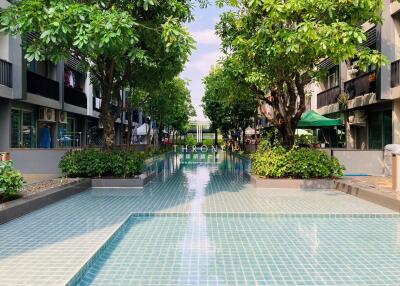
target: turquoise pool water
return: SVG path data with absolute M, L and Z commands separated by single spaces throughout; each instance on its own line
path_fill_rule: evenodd
M 357 210 L 355 199 L 335 192 L 303 192 L 298 194 L 292 190 L 278 190 L 273 193 L 251 192 L 249 196 L 243 195 L 243 187 L 248 181 L 246 162 L 232 161 L 229 157 L 218 161 L 211 155 L 189 155 L 166 161 L 158 167 L 160 171 L 174 167 L 172 172 L 161 174 L 161 181 L 166 180 L 166 188 L 159 188 L 157 194 L 169 199 L 177 194 L 184 196 L 173 200 L 184 200 L 188 206 L 182 211 L 156 211 L 137 212 L 128 218 L 116 233 L 81 271 L 74 285 L 257 285 L 400 285 L 400 218 L 396 215 L 382 213 L 374 214 L 372 205 L 363 205 L 364 201 L 359 201 L 365 212 Z

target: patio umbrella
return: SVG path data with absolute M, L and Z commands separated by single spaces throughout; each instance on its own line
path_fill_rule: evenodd
M 306 128 L 304 129 L 313 128 L 326 127 L 339 126 L 343 125 L 342 119 L 338 118 L 339 119 L 333 119 L 325 117 L 316 112 L 312 110 L 310 110 L 302 115 L 301 119 L 298 124 L 297 128 Z

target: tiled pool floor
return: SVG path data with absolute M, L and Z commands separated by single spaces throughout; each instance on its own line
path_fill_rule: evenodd
M 93 189 L 69 198 L 8 223 L 0 226 L 0 285 L 64 285 L 132 213 L 146 213 L 150 212 L 169 213 L 184 213 L 191 214 L 195 217 L 204 213 L 304 213 L 318 214 L 322 213 L 333 214 L 394 214 L 390 210 L 342 193 L 330 190 L 325 191 L 277 190 L 256 190 L 249 185 L 240 162 L 229 161 L 216 164 L 197 164 L 193 162 L 187 164 L 178 158 L 164 162 L 164 172 L 157 182 L 153 182 L 144 189 Z M 399 231 L 392 230 L 389 241 L 394 242 Z M 359 241 L 364 241 L 366 237 L 359 235 Z M 176 223 L 164 220 L 167 224 Z
M 82 286 L 97 285 L 121 286 L 128 285 L 319 285 L 399 285 L 400 281 L 400 236 L 391 237 L 391 233 L 398 231 L 399 223 L 398 218 L 353 218 L 299 217 L 295 218 L 283 217 L 209 216 L 201 216 L 134 217 L 123 230 L 121 236 L 110 243 L 106 250 L 95 262 L 78 285 Z

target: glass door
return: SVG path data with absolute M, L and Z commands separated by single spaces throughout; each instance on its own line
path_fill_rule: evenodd
M 36 123 L 34 113 L 35 112 L 16 109 L 12 109 L 11 114 L 11 148 L 36 148 Z

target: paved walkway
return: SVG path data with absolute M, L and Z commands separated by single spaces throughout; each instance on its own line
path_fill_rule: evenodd
M 165 170 L 157 182 L 153 182 L 143 189 L 93 189 L 64 200 L 8 223 L 0 226 L 0 285 L 65 285 L 93 255 L 127 218 L 132 213 L 154 212 L 163 213 L 190 213 L 194 215 L 204 213 L 238 212 L 243 213 L 330 214 L 397 214 L 388 209 L 343 193 L 331 190 L 310 191 L 274 189 L 270 190 L 254 189 L 248 183 L 248 177 L 244 176 L 241 166 L 228 163 L 224 168 L 222 166 L 189 164 L 178 168 L 179 160 L 174 160 L 175 164 L 171 162 L 164 162 Z

